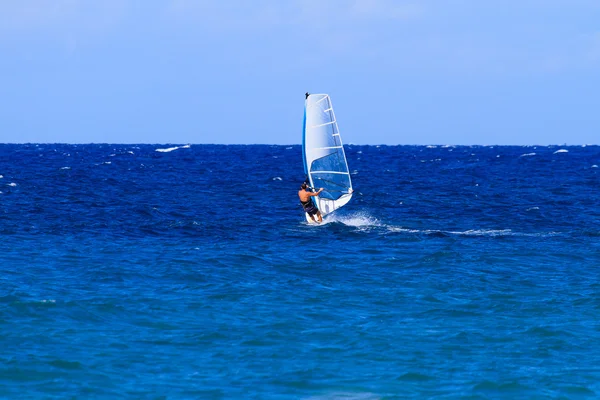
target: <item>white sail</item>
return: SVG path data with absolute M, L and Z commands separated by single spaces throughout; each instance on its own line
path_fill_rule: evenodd
M 306 98 L 305 107 L 303 138 L 303 155 L 305 172 L 313 189 L 324 188 L 323 192 L 318 196 L 312 198 L 320 213 L 324 216 L 347 204 L 351 199 L 353 190 L 346 158 L 340 134 L 330 98 L 327 94 L 311 94 Z

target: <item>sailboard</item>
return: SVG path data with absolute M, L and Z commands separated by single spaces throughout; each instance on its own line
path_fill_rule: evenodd
M 319 196 L 310 197 L 323 217 L 346 205 L 352 197 L 353 189 L 345 153 L 337 122 L 330 97 L 326 94 L 307 94 L 305 101 L 303 129 L 303 150 L 304 170 L 311 187 L 316 189 L 323 188 Z M 305 213 L 308 222 L 312 222 L 311 218 Z

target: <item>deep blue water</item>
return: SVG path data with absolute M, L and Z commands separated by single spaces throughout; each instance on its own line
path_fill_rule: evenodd
M 347 206 L 330 216 L 322 226 L 307 226 L 295 193 L 304 178 L 300 146 L 240 146 L 194 145 L 165 152 L 155 151 L 176 145 L 28 145 L 0 145 L 0 398 L 396 399 L 406 398 L 600 398 L 600 168 L 600 147 L 503 147 L 345 146 L 356 194 Z

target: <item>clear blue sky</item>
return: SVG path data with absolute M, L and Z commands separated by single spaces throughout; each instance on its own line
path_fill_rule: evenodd
M 600 0 L 183 0 L 20 0 L 0 2 L 0 142 L 127 143 L 300 143 L 304 92 L 330 93 L 345 143 L 363 144 L 600 144 Z

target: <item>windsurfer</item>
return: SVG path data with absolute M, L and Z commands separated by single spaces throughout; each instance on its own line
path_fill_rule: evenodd
M 317 196 L 324 190 L 321 187 L 318 192 L 311 192 L 307 184 L 304 182 L 301 186 L 301 190 L 297 192 L 304 210 L 309 216 L 315 224 L 317 221 L 314 216 L 316 215 L 320 224 L 322 221 L 322 216 L 319 210 L 315 206 L 312 201 L 311 197 Z

